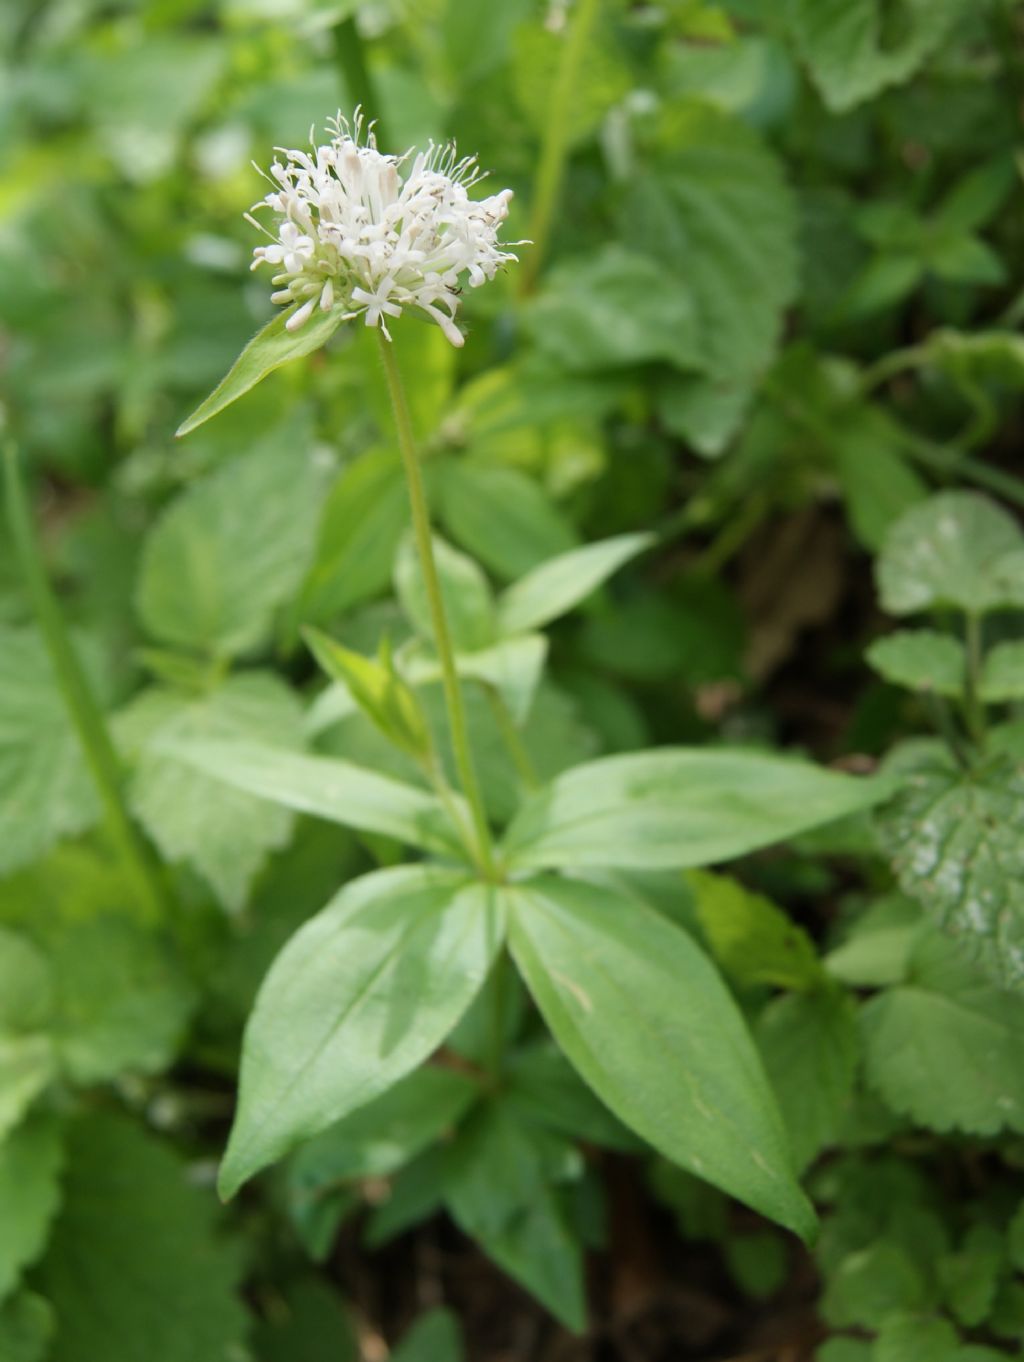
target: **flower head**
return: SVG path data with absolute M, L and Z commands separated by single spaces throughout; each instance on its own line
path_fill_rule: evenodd
M 378 326 L 390 340 L 385 318 L 399 316 L 406 307 L 417 307 L 436 322 L 453 345 L 461 346 L 464 339 L 454 320 L 464 279 L 474 288 L 494 277 L 500 265 L 517 257 L 503 249 L 497 235 L 513 192 L 507 189 L 484 200 L 471 200 L 468 191 L 483 178 L 473 157 L 458 159 L 453 144 L 396 157 L 378 152 L 371 126 L 363 136 L 363 119 L 357 110 L 351 125 L 339 115 L 329 125 L 330 141 L 308 153 L 276 148 L 284 160 L 275 160 L 267 177 L 274 188 L 252 211 L 268 208 L 276 215 L 273 231 L 248 214 L 247 219 L 271 238 L 271 244 L 255 247 L 252 269 L 264 263 L 276 266 L 274 302 L 294 308 L 285 325 L 291 331 L 303 326 L 316 309 L 344 308 L 346 319 L 363 315 L 368 326 Z

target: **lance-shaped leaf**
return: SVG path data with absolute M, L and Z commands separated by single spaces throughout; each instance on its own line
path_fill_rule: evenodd
M 640 903 L 604 887 L 546 875 L 510 891 L 509 935 L 513 955 L 548 1026 L 578 1072 L 615 1114 L 669 1158 L 805 1237 L 814 1227 L 814 1213 L 794 1180 L 785 1128 L 755 1048 L 735 1003 L 711 964 L 682 929 Z
M 744 854 L 877 803 L 893 791 L 890 780 L 851 778 L 801 761 L 743 751 L 669 748 L 662 750 L 604 758 L 569 770 L 525 803 L 506 836 L 506 849 L 516 866 L 565 867 L 679 868 L 712 864 Z
M 262 986 L 245 1033 L 238 1112 L 219 1178 L 222 1194 L 231 1196 L 245 1180 L 294 1146 L 377 1097 L 421 1063 L 440 1045 L 473 999 L 489 969 L 503 936 L 501 914 L 494 893 L 459 872 L 427 866 L 404 866 L 368 875 L 348 884 L 324 910 L 301 928 L 279 955 Z
M 459 854 L 460 840 L 439 799 L 425 791 L 341 759 L 301 755 L 268 745 L 213 741 L 177 742 L 171 751 L 175 759 L 220 780 L 231 787 L 296 810 L 364 831 L 378 833 L 442 854 Z
M 179 427 L 175 434 L 180 438 L 187 435 L 248 392 L 274 370 L 291 360 L 305 356 L 320 348 L 328 341 L 346 314 L 339 308 L 327 313 L 319 312 L 296 332 L 288 332 L 286 325 L 290 313 L 280 313 L 247 343 L 230 370 L 213 391 Z
M 538 566 L 512 585 L 500 598 L 498 608 L 501 633 L 508 635 L 536 629 L 563 615 L 584 600 L 625 563 L 651 545 L 655 537 L 649 534 L 626 534 L 591 544 L 559 555 Z

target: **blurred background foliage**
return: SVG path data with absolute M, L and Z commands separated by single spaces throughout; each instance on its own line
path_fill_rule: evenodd
M 469 343 L 455 353 L 435 328 L 403 325 L 398 337 L 441 532 L 503 584 L 575 543 L 636 528 L 658 532 L 658 550 L 555 630 L 551 662 L 523 738 L 542 775 L 592 754 L 663 741 L 759 741 L 873 756 L 926 725 L 918 700 L 867 676 L 860 652 L 881 628 L 868 566 L 894 520 L 936 488 L 967 484 L 1024 504 L 1016 473 L 1024 410 L 1024 219 L 1021 212 L 1022 6 L 1009 0 L 550 0 L 5 0 L 0 12 L 0 392 L 4 427 L 26 459 L 51 568 L 129 769 L 132 810 L 175 874 L 183 919 L 153 923 L 89 835 L 99 810 L 37 637 L 8 539 L 0 543 L 0 1114 L 15 1133 L 0 1149 L 0 1190 L 14 1199 L 9 1271 L 0 1228 L 0 1358 L 78 1362 L 374 1359 L 452 1280 L 479 1357 L 698 1358 L 743 1346 L 750 1300 L 774 1300 L 766 1329 L 815 1347 L 813 1270 L 761 1226 L 727 1227 L 722 1199 L 663 1167 L 649 1175 L 655 1203 L 682 1227 L 665 1300 L 641 1285 L 660 1236 L 622 1208 L 642 1195 L 629 1139 L 599 1176 L 564 1135 L 621 1146 L 550 1056 L 531 1090 L 563 1093 L 562 1131 L 455 1180 L 441 1197 L 438 1140 L 466 1101 L 457 1080 L 415 1097 L 416 1130 L 393 1111 L 341 1169 L 318 1170 L 316 1149 L 232 1213 L 233 1236 L 214 1237 L 210 1170 L 227 1125 L 241 1023 L 277 947 L 346 877 L 394 851 L 226 792 L 168 756 L 176 736 L 237 735 L 394 763 L 370 726 L 319 702 L 299 628 L 315 623 L 364 652 L 410 631 L 389 589 L 407 508 L 372 337 L 353 326 L 179 445 L 172 432 L 272 312 L 265 280 L 247 271 L 254 233 L 243 221 L 275 146 L 302 147 L 332 112 L 365 105 L 384 151 L 453 137 L 516 194 L 508 238 L 532 237 L 519 266 L 464 303 Z M 855 1331 L 826 1362 L 982 1362 L 1021 1325 L 1019 1216 L 975 1283 L 952 1190 L 927 1183 L 934 1169 L 864 1173 L 859 1152 L 903 1127 L 875 1098 L 849 1119 L 847 1153 L 825 1173 L 819 1199 L 842 1208 L 821 1254 L 829 1324 Z M 554 1293 L 532 1247 L 501 1247 L 479 1189 L 532 1161 L 524 1198 L 540 1183 L 573 1202 L 574 1252 L 601 1242 L 605 1202 L 616 1226 L 611 1302 L 591 1336 L 572 1346 L 525 1299 L 514 1303 L 451 1233 L 433 1226 L 373 1259 L 344 1224 L 369 1205 L 369 1242 L 382 1243 L 441 1204 L 535 1293 Z M 804 918 L 818 940 L 848 925 L 850 857 L 877 895 L 891 888 L 866 839 L 758 863 L 748 877 Z M 913 1228 L 925 1221 L 967 1329 L 986 1315 L 969 1291 L 999 1303 L 1002 1343 L 964 1345 L 940 1331 L 917 1353 L 877 1300 L 902 1271 L 915 1309 L 933 1307 Z M 506 813 L 518 779 L 483 703 L 473 713 L 491 811 Z M 445 1362 L 460 1355 L 455 1322 L 430 1314 L 391 1356 Z M 878 901 L 875 923 L 905 934 L 908 908 Z M 566 43 L 588 16 L 573 82 L 564 80 Z M 564 182 L 545 207 L 543 171 L 566 153 Z M 17 1124 L 54 1080 L 58 1096 Z

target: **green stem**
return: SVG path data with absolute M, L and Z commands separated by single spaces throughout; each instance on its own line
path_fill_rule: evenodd
M 365 56 L 365 47 L 354 16 L 336 23 L 333 29 L 333 42 L 335 58 L 353 106 L 360 107 L 368 119 L 375 123 L 374 133 L 377 143 L 386 152 L 389 147 L 385 126 L 381 119 L 379 98 L 375 84 L 369 72 Z
M 515 768 L 526 790 L 534 790 L 539 787 L 540 781 L 532 760 L 506 702 L 496 687 L 485 683 L 483 688 L 500 734 Z
M 494 870 L 491 837 L 469 740 L 463 697 L 455 665 L 454 656 L 434 554 L 428 506 L 411 419 L 392 343 L 378 330 L 382 358 L 396 423 L 399 444 L 410 497 L 414 533 L 425 584 L 436 646 L 442 671 L 442 679 L 455 762 L 462 788 L 470 807 L 482 869 L 490 876 Z
M 577 80 L 584 58 L 589 37 L 599 11 L 600 0 L 577 0 L 570 19 L 549 107 L 528 228 L 528 238 L 532 245 L 519 272 L 519 292 L 524 298 L 533 291 L 548 248 L 555 212 L 558 205 L 569 147 L 569 124 Z
M 123 774 L 103 716 L 95 700 L 70 639 L 61 610 L 46 573 L 37 536 L 19 473 L 17 453 L 12 443 L 4 446 L 4 473 L 8 518 L 15 554 L 25 580 L 33 610 L 54 671 L 60 693 L 72 721 L 105 814 L 108 830 L 141 897 L 158 917 L 167 917 L 169 906 L 165 891 L 127 812 L 122 796 Z
M 506 1031 L 505 1006 L 506 996 L 506 974 L 507 970 L 505 951 L 501 950 L 496 957 L 489 980 L 489 990 L 490 1020 L 488 1042 L 487 1068 L 495 1085 L 500 1083 L 504 1063 Z

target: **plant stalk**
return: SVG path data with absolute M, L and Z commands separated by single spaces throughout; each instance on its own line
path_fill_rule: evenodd
M 463 792 L 470 806 L 481 869 L 490 877 L 495 872 L 490 832 L 472 754 L 461 687 L 456 669 L 452 644 L 434 555 L 429 511 L 412 424 L 393 344 L 378 330 L 382 358 L 394 414 L 411 506 L 414 534 L 425 584 L 436 646 L 442 671 L 442 680 L 455 762 Z
M 386 152 L 390 149 L 385 125 L 382 120 L 379 99 L 376 87 L 367 65 L 363 40 L 354 17 L 350 16 L 334 25 L 332 36 L 335 59 L 353 106 L 361 108 L 367 119 L 374 124 L 374 132 L 377 143 Z
M 569 122 L 578 75 L 582 67 L 588 41 L 599 11 L 600 0 L 575 0 L 551 98 L 550 111 L 543 140 L 528 228 L 528 239 L 532 244 L 519 273 L 519 293 L 522 298 L 533 292 L 548 248 L 555 212 L 558 206 L 569 148 Z
M 981 618 L 972 612 L 966 615 L 965 632 L 967 656 L 966 689 L 966 706 L 968 722 L 972 736 L 979 746 L 983 746 L 986 734 L 986 722 L 984 705 L 980 697 L 980 688 L 983 663 L 983 643 Z
M 58 687 L 76 732 L 103 809 L 109 833 L 141 897 L 158 919 L 167 919 L 170 908 L 167 894 L 123 803 L 123 773 L 104 718 L 73 647 L 61 610 L 47 575 L 38 538 L 20 476 L 16 448 L 8 442 L 4 447 L 4 475 L 8 518 L 15 554 L 26 584 L 35 617 L 52 664 Z

